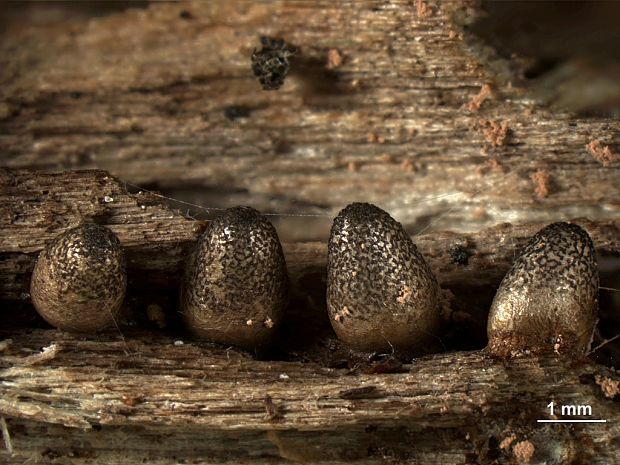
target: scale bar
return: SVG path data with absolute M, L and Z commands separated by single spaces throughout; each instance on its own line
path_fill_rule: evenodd
M 538 423 L 606 423 L 607 421 L 608 420 L 600 419 L 595 419 L 589 420 L 581 419 L 577 419 L 569 420 L 571 419 L 561 420 L 546 420 L 542 419 L 544 420 L 537 420 Z

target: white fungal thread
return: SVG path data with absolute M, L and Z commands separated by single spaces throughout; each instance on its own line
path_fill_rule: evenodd
M 109 309 L 108 312 L 115 327 L 118 332 L 123 344 L 123 351 L 126 356 L 132 355 L 131 354 L 128 344 L 114 315 Z
M 124 186 L 129 186 L 142 192 L 145 192 L 156 197 L 200 210 L 206 213 L 225 211 L 227 208 L 205 206 L 167 196 L 132 183 L 124 181 Z M 327 218 L 333 219 L 332 213 L 296 213 L 274 212 L 261 212 L 264 216 L 287 217 L 304 217 Z M 409 208 L 425 204 L 431 201 L 445 199 L 466 194 L 466 193 L 459 191 L 455 192 L 426 197 L 415 202 L 408 204 Z M 422 234 L 443 218 L 459 208 L 458 203 L 451 207 L 433 219 L 424 227 L 414 235 L 414 237 Z M 479 189 L 468 197 L 473 199 L 477 198 L 481 193 L 489 190 L 488 185 Z M 506 171 L 496 180 L 494 184 L 500 184 L 512 172 Z M 487 210 L 493 211 L 499 216 L 505 216 L 488 206 L 484 206 Z M 192 219 L 198 219 L 188 216 Z
M 589 351 L 586 355 L 588 356 L 592 354 L 600 349 L 606 345 L 620 338 L 620 333 L 619 333 L 612 337 L 613 338 L 606 339 L 594 348 Z
M 5 416 L 0 416 L 0 431 L 2 432 L 2 436 L 4 441 L 5 447 L 8 453 L 11 454 L 13 453 L 13 447 L 10 435 L 8 428 L 8 426 L 4 417 Z

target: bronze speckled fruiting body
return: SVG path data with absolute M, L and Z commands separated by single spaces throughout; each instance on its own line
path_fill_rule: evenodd
M 210 223 L 198 242 L 187 263 L 181 297 L 181 306 L 184 319 L 189 330 L 197 336 L 216 342 L 238 346 L 248 349 L 256 349 L 269 343 L 282 317 L 287 300 L 288 279 L 286 266 L 280 242 L 275 227 L 262 215 L 251 207 L 236 207 L 227 210 Z
M 418 353 L 425 352 L 430 341 L 436 339 L 440 324 L 439 299 L 439 287 L 434 275 L 410 237 L 390 215 L 376 206 L 365 203 L 353 203 L 341 211 L 334 220 L 329 241 L 328 256 L 327 306 L 332 325 L 339 338 L 355 349 L 369 351 L 395 351 L 405 353 Z
M 55 238 L 39 255 L 32 275 L 31 286 L 31 295 L 33 304 L 41 316 L 52 325 L 62 330 L 74 332 L 87 332 L 100 330 L 112 323 L 118 314 L 125 295 L 127 281 L 126 277 L 124 253 L 118 238 L 107 228 L 92 223 L 88 223 L 69 230 Z
M 262 46 L 261 50 L 254 50 L 251 59 L 252 70 L 255 76 L 259 78 L 263 90 L 277 90 L 283 85 L 290 68 L 290 58 L 297 53 L 297 48 L 289 45 L 282 39 L 271 38 L 263 36 L 260 39 Z
M 505 356 L 524 352 L 551 352 L 583 355 L 589 348 L 597 320 L 599 279 L 594 246 L 587 232 L 576 225 L 562 222 L 552 224 L 539 231 L 531 240 L 516 260 L 499 287 L 491 307 L 488 323 L 489 349 L 496 354 Z

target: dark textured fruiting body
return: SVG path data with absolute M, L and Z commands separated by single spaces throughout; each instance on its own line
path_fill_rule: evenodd
M 126 277 L 124 253 L 118 238 L 107 228 L 92 223 L 88 223 L 69 230 L 55 238 L 39 255 L 32 275 L 31 286 L 31 296 L 33 304 L 41 316 L 52 325 L 60 329 L 73 332 L 82 332 L 97 331 L 111 324 L 118 314 L 125 295 L 127 281 Z
M 449 253 L 453 263 L 458 264 L 464 266 L 468 265 L 469 258 L 469 254 L 463 246 L 459 245 L 455 245 L 449 249 Z
M 187 263 L 181 298 L 182 313 L 187 326 L 192 333 L 212 341 L 253 349 L 261 347 L 270 341 L 282 317 L 287 299 L 288 279 L 285 261 L 276 230 L 268 220 L 254 209 L 247 207 L 236 207 L 227 210 L 210 223 L 198 242 Z
M 583 355 L 589 348 L 597 319 L 599 278 L 594 246 L 587 232 L 577 225 L 566 223 L 554 223 L 542 229 L 531 239 L 501 283 L 491 307 L 488 323 L 489 349 L 496 354 L 505 356 L 524 352 L 551 352 Z
M 259 78 L 263 90 L 277 90 L 282 86 L 290 68 L 290 59 L 297 51 L 296 47 L 291 47 L 283 40 L 263 36 L 261 39 L 262 48 L 258 51 L 254 50 L 251 58 L 252 70 L 255 76 Z
M 370 351 L 395 351 L 405 353 L 418 353 L 425 352 L 430 341 L 436 339 L 440 324 L 439 301 L 439 286 L 432 272 L 410 237 L 390 215 L 374 205 L 363 203 L 353 203 L 341 211 L 335 219 L 331 231 L 328 249 L 327 305 L 331 323 L 339 338 L 355 349 Z

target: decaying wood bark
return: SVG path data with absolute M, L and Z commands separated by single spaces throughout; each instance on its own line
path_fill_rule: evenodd
M 163 464 L 172 457 L 197 463 L 215 463 L 220 456 L 230 463 L 286 463 L 285 459 L 300 463 L 330 462 L 455 464 L 460 463 L 529 463 L 518 454 L 531 449 L 531 463 L 564 464 L 611 464 L 617 458 L 620 433 L 617 397 L 620 375 L 589 362 L 573 362 L 559 358 L 529 358 L 506 361 L 494 360 L 482 352 L 444 354 L 422 358 L 392 374 L 370 374 L 303 363 L 252 360 L 250 356 L 194 343 L 181 345 L 168 338 L 134 335 L 120 342 L 104 338 L 84 339 L 49 330 L 32 332 L 5 342 L 0 358 L 2 381 L 0 385 L 0 414 L 10 417 L 8 428 L 17 458 L 61 457 L 62 463 L 138 463 L 143 459 Z M 549 418 L 548 403 L 552 400 L 559 404 L 591 405 L 594 419 L 608 419 L 606 424 L 542 425 L 535 420 Z M 123 441 L 122 454 L 114 441 Z
M 416 2 L 202 2 L 155 5 L 97 19 L 26 28 L 22 22 L 7 30 L 0 45 L 0 149 L 5 165 L 16 168 L 103 168 L 131 183 L 158 185 L 181 197 L 189 184 L 217 188 L 207 193 L 191 192 L 191 199 L 222 205 L 230 198 L 268 210 L 333 214 L 351 200 L 376 202 L 410 228 L 422 228 L 434 219 L 436 230 L 474 230 L 504 222 L 549 222 L 555 219 L 586 216 L 593 220 L 616 219 L 620 208 L 620 160 L 603 167 L 585 146 L 596 139 L 617 152 L 619 121 L 607 118 L 584 118 L 540 108 L 523 89 L 496 78 L 477 57 L 488 51 L 461 27 L 476 20 L 481 11 L 467 2 Z M 250 56 L 261 35 L 281 37 L 300 49 L 284 86 L 277 92 L 263 92 L 250 70 Z M 244 111 L 250 116 L 230 120 Z

